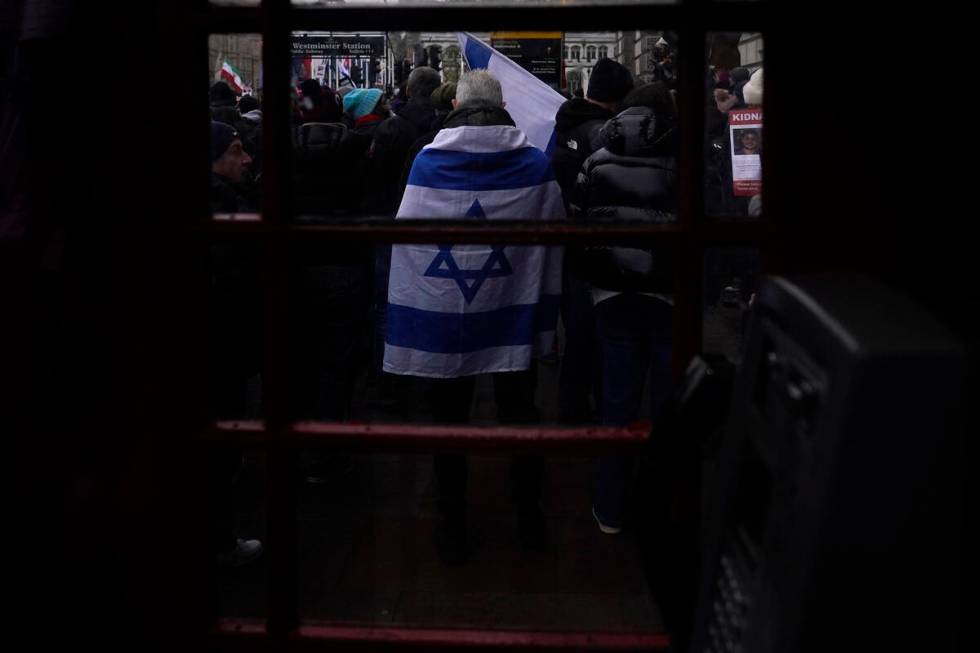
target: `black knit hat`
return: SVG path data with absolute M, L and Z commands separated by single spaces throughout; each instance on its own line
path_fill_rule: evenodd
M 216 121 L 211 121 L 211 162 L 213 163 L 222 157 L 236 138 L 239 138 L 239 134 L 234 128 L 227 124 Z
M 627 68 L 610 58 L 600 58 L 593 68 L 592 72 L 588 79 L 588 86 L 586 94 L 588 98 L 602 102 L 620 102 L 634 87 L 632 76 Z
M 238 104 L 239 111 L 243 115 L 255 109 L 259 109 L 259 102 L 255 97 L 247 95 L 241 98 Z
M 744 82 L 748 82 L 750 78 L 750 73 L 749 69 L 742 67 L 736 67 L 730 71 L 730 78 L 732 83 Z

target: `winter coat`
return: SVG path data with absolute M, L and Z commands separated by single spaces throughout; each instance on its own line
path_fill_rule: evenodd
M 600 133 L 601 148 L 588 158 L 580 171 L 572 197 L 572 219 L 593 223 L 626 220 L 662 225 L 676 221 L 678 175 L 676 167 L 677 131 L 673 125 L 655 116 L 651 108 L 635 107 L 626 110 L 605 124 Z M 578 275 L 598 288 L 615 291 L 671 293 L 672 253 L 669 248 L 641 248 L 595 246 L 576 250 L 569 254 L 572 266 Z
M 574 98 L 561 105 L 556 116 L 556 136 L 555 145 L 552 155 L 552 165 L 567 208 L 580 169 L 585 160 L 600 147 L 599 132 L 601 128 L 615 114 L 600 106 L 581 98 Z
M 249 190 L 246 184 L 236 183 L 223 176 L 212 173 L 210 195 L 212 211 L 216 213 L 238 213 L 255 211 L 257 207 L 253 204 Z
M 372 175 L 377 185 L 377 192 L 372 194 L 374 200 L 368 205 L 371 211 L 393 216 L 400 202 L 402 190 L 400 183 L 407 155 L 414 141 L 430 129 L 435 113 L 433 106 L 429 98 L 411 98 L 404 106 L 400 107 L 397 114 L 387 119 L 376 128 L 371 148 L 372 168 Z
M 505 109 L 497 106 L 483 105 L 468 105 L 459 107 L 450 113 L 443 124 L 443 128 L 447 129 L 466 126 L 489 126 L 500 125 L 515 126 L 513 119 Z
M 341 123 L 309 123 L 298 127 L 295 151 L 295 170 L 294 201 L 297 212 L 301 214 L 342 215 L 354 213 L 360 210 L 362 199 L 361 179 L 367 148 L 370 143 L 370 137 L 358 138 Z
M 236 126 L 238 130 L 245 150 L 252 158 L 250 169 L 257 178 L 263 170 L 263 159 L 262 142 L 263 136 L 262 111 L 257 109 L 242 115 L 241 121 Z
M 313 224 L 332 218 L 347 218 L 362 213 L 363 198 L 366 191 L 364 178 L 367 150 L 370 143 L 370 135 L 359 136 L 340 123 L 309 123 L 298 127 L 294 165 L 294 207 L 300 221 Z M 331 266 L 360 266 L 370 257 L 371 246 L 365 245 L 321 245 L 300 244 L 292 253 L 294 263 L 301 269 Z
M 450 112 L 444 111 L 437 111 L 430 130 L 417 138 L 413 143 L 409 149 L 403 169 L 400 185 L 403 193 L 413 163 L 419 152 L 427 145 L 432 143 L 438 133 L 443 127 L 446 119 Z

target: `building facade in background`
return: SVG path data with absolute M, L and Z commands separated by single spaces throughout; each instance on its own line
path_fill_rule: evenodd
M 570 93 L 580 88 L 586 92 L 591 71 L 599 58 L 608 57 L 621 63 L 631 71 L 639 83 L 652 81 L 654 66 L 652 54 L 656 43 L 663 35 L 662 31 L 635 31 L 612 32 L 566 32 L 564 36 L 563 57 L 565 72 L 565 86 Z M 389 32 L 387 55 L 383 64 L 386 72 L 392 70 L 397 61 L 409 61 L 415 66 L 427 62 L 433 47 L 438 54 L 441 74 L 446 81 L 456 81 L 465 67 L 454 32 Z M 257 91 L 262 90 L 262 77 L 260 69 L 262 42 L 259 34 L 212 34 L 209 38 L 209 82 L 219 81 L 223 62 L 227 61 L 240 72 L 245 83 Z M 761 33 L 743 33 L 737 45 L 742 65 L 753 71 L 763 65 L 763 42 Z M 490 43 L 490 32 L 475 32 L 475 36 L 486 42 Z M 392 76 L 385 74 L 385 80 L 392 80 Z
M 241 75 L 245 84 L 260 93 L 262 87 L 261 64 L 262 40 L 260 34 L 210 34 L 209 39 L 209 84 L 222 79 L 220 74 L 224 60 L 230 63 Z

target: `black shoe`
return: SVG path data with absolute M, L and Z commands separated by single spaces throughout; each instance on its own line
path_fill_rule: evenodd
M 520 511 L 518 519 L 519 537 L 522 546 L 525 550 L 539 552 L 546 550 L 549 540 L 549 535 L 546 518 L 539 508 Z
M 440 559 L 446 566 L 457 567 L 465 565 L 468 555 L 466 528 L 464 520 L 444 520 L 438 524 L 434 533 L 434 542 L 436 551 Z

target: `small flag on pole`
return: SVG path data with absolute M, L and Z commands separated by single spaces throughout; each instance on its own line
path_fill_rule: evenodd
M 222 79 L 227 82 L 236 93 L 241 95 L 245 87 L 242 77 L 238 70 L 233 67 L 226 59 L 222 64 L 221 75 Z

